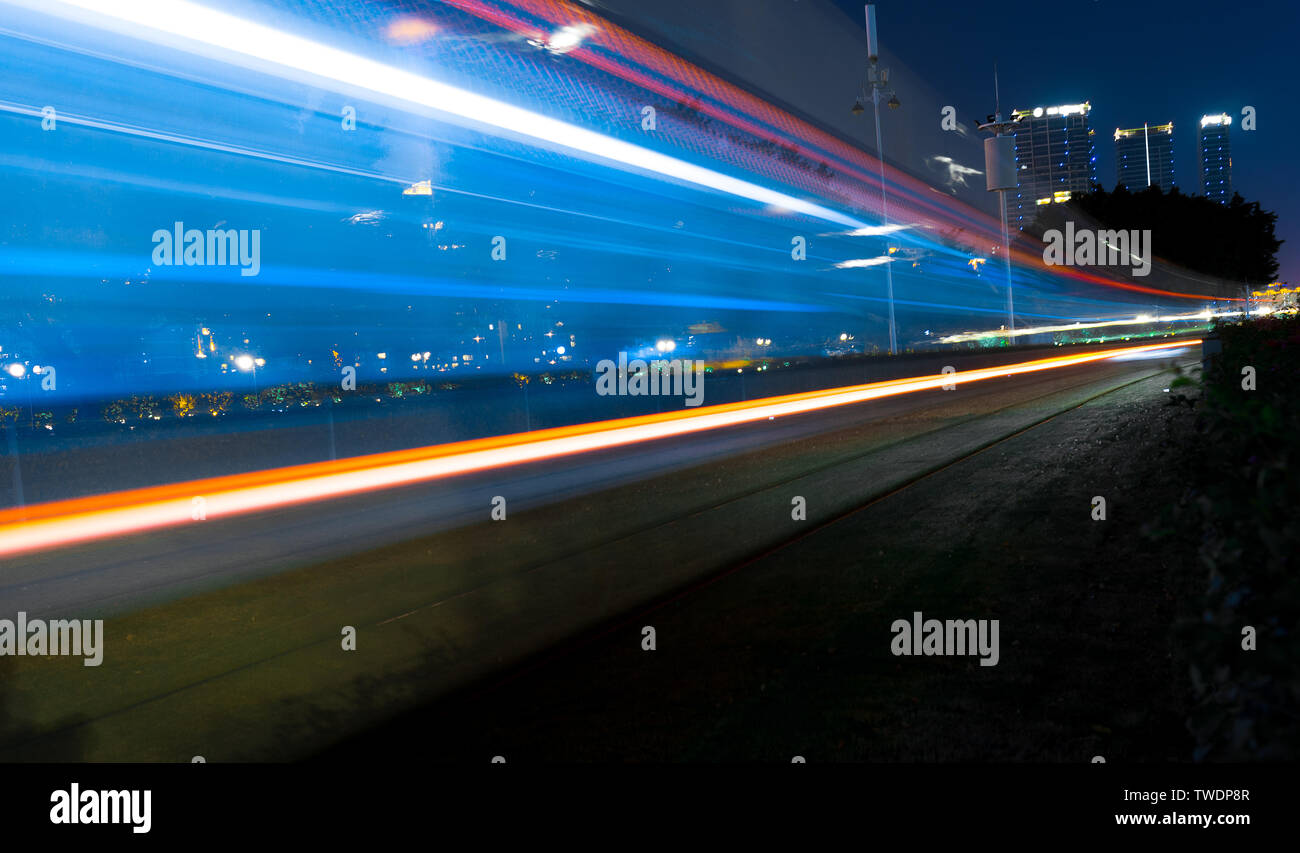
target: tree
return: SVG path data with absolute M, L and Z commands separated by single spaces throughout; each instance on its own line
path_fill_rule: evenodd
M 1065 222 L 1073 220 L 1076 228 L 1090 227 L 1079 220 L 1083 217 L 1102 228 L 1151 231 L 1154 255 L 1185 268 L 1221 278 L 1252 284 L 1265 284 L 1275 280 L 1279 266 L 1275 255 L 1284 241 L 1275 238 L 1276 213 L 1263 210 L 1257 202 L 1248 202 L 1236 193 L 1226 206 L 1200 195 L 1185 195 L 1176 187 L 1166 194 L 1155 184 L 1135 193 L 1120 185 L 1109 193 L 1095 183 L 1090 193 L 1072 198 L 1068 203 L 1047 205 L 1027 230 L 1040 238 L 1047 229 L 1063 230 Z

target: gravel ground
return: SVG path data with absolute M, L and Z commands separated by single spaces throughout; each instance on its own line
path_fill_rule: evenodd
M 895 761 L 1089 762 L 1189 761 L 1192 743 L 1183 725 L 1188 703 L 1187 666 L 1170 640 L 1170 628 L 1202 586 L 1191 546 L 1159 549 L 1144 536 L 1142 527 L 1182 493 L 1180 450 L 1194 417 L 1188 407 L 1169 405 L 1168 376 L 1159 376 L 1116 391 L 974 455 L 591 639 L 572 653 L 524 668 L 502 683 L 402 717 L 387 727 L 334 748 L 331 759 L 390 750 L 434 761 L 609 761 Z M 930 618 L 999 620 L 1000 660 L 982 667 L 974 656 L 894 656 L 891 625 L 917 611 Z M 1093 496 L 1106 498 L 1107 518 L 1093 520 Z M 643 627 L 655 628 L 656 650 L 642 650 Z

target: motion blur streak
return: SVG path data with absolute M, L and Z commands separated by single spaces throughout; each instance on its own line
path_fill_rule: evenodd
M 314 501 L 655 440 L 941 387 L 1088 363 L 1121 356 L 1187 347 L 1197 339 L 1080 353 L 975 370 L 885 381 L 708 407 L 599 422 L 255 472 L 81 498 L 0 511 L 0 555 L 12 555 L 124 534 Z
M 588 9 L 564 0 L 511 0 L 513 5 L 557 28 L 579 22 L 593 30 L 586 42 L 568 55 L 674 101 L 691 103 L 703 114 L 809 157 L 832 161 L 838 169 L 865 185 L 866 190 L 853 193 L 854 203 L 883 215 L 878 206 L 880 161 L 865 152 L 700 69 L 660 47 L 598 17 Z M 886 164 L 887 184 L 896 197 L 891 201 L 896 216 L 911 218 L 926 229 L 946 229 L 956 222 L 970 228 L 981 237 L 996 243 L 1000 238 L 997 219 L 953 199 L 935 202 L 932 187 Z M 1055 276 L 1101 286 L 1177 299 L 1204 300 L 1203 295 L 1149 287 L 1076 268 L 1045 266 L 1039 254 L 1012 247 L 1013 262 Z M 526 37 L 543 41 L 547 35 L 532 21 L 483 0 L 446 0 L 447 3 Z M 681 85 L 676 87 L 663 83 L 660 76 Z M 1237 297 L 1219 297 L 1224 301 L 1245 301 Z
M 830 209 L 604 135 L 300 37 L 181 0 L 120 0 L 111 4 L 96 0 L 68 0 L 42 3 L 33 4 L 43 12 L 63 15 L 96 26 L 106 17 L 114 28 L 132 36 L 148 38 L 150 33 L 159 33 L 251 59 L 257 64 L 268 62 L 325 80 L 369 91 L 565 148 L 743 198 L 797 212 L 847 227 L 864 227 L 866 223 Z M 89 16 L 78 15 L 78 11 L 93 13 Z
M 938 340 L 943 344 L 979 341 L 985 339 L 1013 339 L 1017 337 L 1076 330 L 1101 328 L 1130 325 L 1149 325 L 1159 322 L 1178 322 L 1207 323 L 1216 318 L 1243 317 L 1243 311 L 1206 312 L 1159 317 L 1141 316 L 1134 318 L 1091 323 L 1077 322 L 1071 324 L 1024 327 L 1013 330 L 1002 328 L 943 336 Z

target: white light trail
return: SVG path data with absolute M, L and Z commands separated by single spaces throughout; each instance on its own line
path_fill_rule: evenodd
M 184 0 L 5 0 L 8 4 L 218 59 L 258 70 L 288 69 L 353 89 L 359 89 L 584 154 L 764 204 L 782 208 L 850 228 L 868 227 L 864 222 L 825 207 L 537 113 L 461 89 L 374 60 Z
M 870 267 L 892 262 L 893 258 L 889 256 L 879 256 L 874 258 L 855 259 L 847 260 L 836 263 L 835 267 L 841 269 L 846 269 Z

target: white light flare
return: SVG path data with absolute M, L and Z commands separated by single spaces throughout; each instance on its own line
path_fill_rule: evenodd
M 556 54 L 563 54 L 571 51 L 581 45 L 583 41 L 595 32 L 595 28 L 586 24 L 579 24 L 561 28 L 551 35 L 544 45 L 547 50 Z
M 844 236 L 883 236 L 906 230 L 911 226 L 899 224 L 887 224 L 889 225 L 871 226 L 865 226 L 845 233 Z
M 870 267 L 892 262 L 894 258 L 887 256 L 879 256 L 874 258 L 854 259 L 842 261 L 835 264 L 835 268 L 842 269 L 861 268 Z

